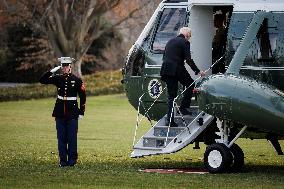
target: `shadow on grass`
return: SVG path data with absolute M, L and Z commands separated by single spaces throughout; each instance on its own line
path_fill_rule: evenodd
M 284 176 L 284 165 L 245 165 L 242 171 L 240 172 L 245 173 L 262 173 L 269 174 L 267 173 L 272 174 L 283 174 Z
M 78 137 L 78 140 L 88 140 L 97 141 L 104 140 L 106 139 L 94 138 L 96 137 L 92 138 L 82 137 Z
M 185 161 L 181 162 L 177 161 L 172 161 L 169 159 L 167 159 L 167 160 L 163 162 L 159 161 L 151 161 L 137 162 L 133 161 L 132 164 L 136 169 L 182 169 L 199 168 L 203 168 L 203 162 L 197 162 Z

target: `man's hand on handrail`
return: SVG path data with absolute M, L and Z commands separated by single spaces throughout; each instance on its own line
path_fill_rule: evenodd
M 201 77 L 205 76 L 206 74 L 206 72 L 204 71 L 200 71 L 199 74 Z

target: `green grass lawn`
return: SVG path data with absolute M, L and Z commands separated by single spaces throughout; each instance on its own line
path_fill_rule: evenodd
M 58 167 L 56 131 L 51 113 L 55 99 L 32 100 L 0 103 L 0 189 L 13 188 L 97 188 L 247 188 L 284 188 L 284 157 L 278 156 L 266 140 L 255 140 L 241 139 L 236 142 L 243 148 L 245 155 L 245 167 L 241 173 L 215 175 L 211 174 L 200 175 L 194 174 L 174 174 L 140 173 L 138 169 L 151 168 L 203 168 L 203 153 L 206 146 L 201 145 L 201 150 L 193 150 L 191 145 L 176 154 L 170 155 L 164 155 L 135 159 L 130 158 L 131 149 L 136 118 L 136 111 L 129 104 L 124 95 L 112 95 L 110 96 L 89 97 L 87 101 L 86 114 L 79 124 L 78 142 L 79 160 L 78 165 L 74 167 L 62 168 Z

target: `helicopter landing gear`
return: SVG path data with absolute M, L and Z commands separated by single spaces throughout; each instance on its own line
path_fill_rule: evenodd
M 220 143 L 216 143 L 208 146 L 204 154 L 204 164 L 207 170 L 211 173 L 222 173 L 228 171 L 232 162 L 233 158 L 229 148 L 224 144 Z
M 240 171 L 244 164 L 244 154 L 242 150 L 237 144 L 233 144 L 230 149 L 231 153 L 232 153 L 233 159 L 230 170 L 233 172 L 237 172 Z
M 206 169 L 211 173 L 215 173 L 234 172 L 240 171 L 244 164 L 244 154 L 242 150 L 238 145 L 233 143 L 241 136 L 241 135 L 245 130 L 247 128 L 246 126 L 242 128 L 240 132 L 230 141 L 229 140 L 230 129 L 225 122 L 220 122 L 218 119 L 217 125 L 220 131 L 221 132 L 215 133 L 221 137 L 222 138 L 216 140 L 217 143 L 209 145 L 206 149 L 205 153 L 204 154 L 204 164 Z
M 244 164 L 244 154 L 241 148 L 236 144 L 233 144 L 230 149 L 224 144 L 220 143 L 216 143 L 207 147 L 207 148 L 204 154 L 204 164 L 207 170 L 211 173 L 217 173 L 232 172 L 236 172 L 240 171 Z

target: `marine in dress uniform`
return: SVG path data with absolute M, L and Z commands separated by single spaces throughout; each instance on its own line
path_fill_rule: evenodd
M 163 62 L 160 73 L 162 80 L 166 82 L 167 86 L 168 96 L 168 109 L 167 116 L 166 125 L 169 125 L 171 116 L 172 115 L 171 127 L 177 127 L 176 123 L 173 120 L 173 115 L 172 111 L 174 98 L 177 96 L 178 86 L 179 81 L 183 86 L 188 87 L 194 82 L 190 75 L 186 70 L 184 61 L 186 60 L 187 63 L 195 73 L 196 75 L 200 73 L 202 75 L 206 74 L 204 72 L 199 70 L 195 64 L 191 57 L 190 46 L 189 40 L 191 36 L 191 29 L 186 27 L 181 28 L 178 36 L 168 41 L 166 45 L 163 58 Z M 190 107 L 192 92 L 195 85 L 193 85 L 185 91 L 184 96 L 181 102 L 180 110 L 183 115 L 187 115 L 191 113 L 186 109 Z
M 60 158 L 59 166 L 63 167 L 66 166 L 73 166 L 76 164 L 78 156 L 77 151 L 77 140 L 78 122 L 78 118 L 82 118 L 84 116 L 86 99 L 85 86 L 82 80 L 71 73 L 71 64 L 75 59 L 68 57 L 62 57 L 58 59 L 61 63 L 61 66 L 58 66 L 47 72 L 40 78 L 40 83 L 45 84 L 52 84 L 56 86 L 58 94 L 52 116 L 55 117 L 57 133 L 58 143 L 59 158 Z M 58 69 L 63 69 L 63 74 L 54 74 Z M 78 108 L 77 96 L 81 97 L 80 98 L 80 108 Z

